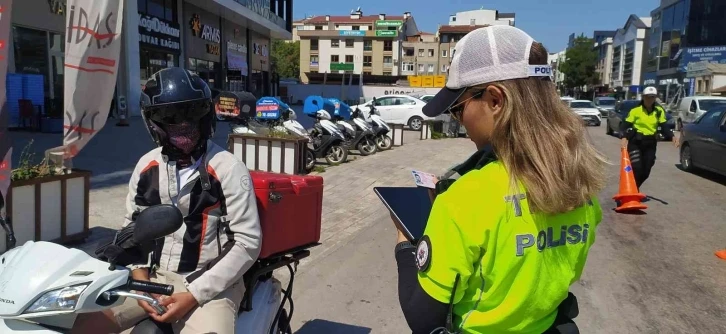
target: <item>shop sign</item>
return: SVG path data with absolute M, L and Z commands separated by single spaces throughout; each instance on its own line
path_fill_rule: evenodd
M 180 50 L 180 30 L 178 24 L 151 16 L 142 14 L 138 14 L 139 30 L 139 41 L 144 44 L 175 50 Z
M 220 29 L 206 24 L 202 24 L 200 18 L 198 14 L 193 14 L 189 22 L 192 33 L 194 36 L 216 43 L 221 43 L 221 34 Z
M 227 41 L 227 50 L 231 51 L 235 51 L 241 53 L 247 53 L 247 49 L 245 44 L 238 44 L 232 41 Z
M 253 53 L 258 55 L 262 57 L 268 57 L 268 50 L 267 45 L 260 44 L 256 43 L 253 43 Z
M 330 66 L 330 70 L 333 71 L 353 71 L 354 69 L 354 64 L 352 63 L 331 63 Z
M 206 50 L 208 54 L 217 55 L 217 56 L 220 55 L 220 46 L 217 44 L 208 44 L 210 43 L 206 44 Z
M 280 119 L 280 106 L 277 100 L 272 98 L 263 98 L 258 100 L 256 106 L 256 118 L 261 119 Z
M 378 27 L 398 27 L 402 25 L 404 21 L 400 20 L 376 20 L 375 24 L 377 28 Z
M 679 63 L 680 71 L 685 72 L 689 71 L 688 64 L 702 62 L 726 64 L 726 46 L 712 46 L 710 47 L 690 47 L 685 49 Z
M 376 30 L 376 36 L 379 37 L 393 37 L 397 36 L 397 31 L 393 30 Z
M 357 30 L 340 30 L 339 33 L 340 36 L 365 36 L 366 34 L 366 32 L 365 31 Z

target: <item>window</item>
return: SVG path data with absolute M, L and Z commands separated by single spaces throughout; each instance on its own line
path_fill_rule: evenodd
M 372 51 L 372 40 L 364 40 L 363 50 L 366 51 Z
M 402 71 L 407 72 L 413 72 L 414 70 L 414 64 L 412 63 L 404 62 L 402 65 Z
M 444 58 L 448 57 L 448 50 L 441 50 L 441 57 L 445 57 Z
M 425 64 L 418 64 L 418 72 L 421 73 L 425 73 Z
M 709 110 L 726 106 L 726 100 L 700 100 L 699 103 L 700 110 Z M 706 86 L 705 90 L 708 91 L 708 81 L 705 82 Z
M 310 49 L 311 51 L 315 51 L 319 50 L 319 41 L 317 39 L 314 39 L 310 40 Z
M 337 55 L 331 55 L 331 63 L 338 63 L 339 61 L 339 56 Z
M 48 77 L 48 49 L 47 32 L 39 30 L 17 27 L 13 27 L 13 32 L 16 73 L 33 74 L 39 74 L 44 76 L 44 90 L 47 95 L 51 86 Z M 57 84 L 63 85 L 63 81 Z
M 701 117 L 697 122 L 706 126 L 711 126 L 715 127 L 719 125 L 719 122 L 724 113 L 724 109 L 718 109 L 720 110 L 716 110 L 709 112 L 708 112 Z
M 315 30 L 323 30 L 323 27 L 321 26 L 315 26 Z
M 432 64 L 428 64 L 428 71 L 429 73 L 433 73 L 434 71 L 434 65 Z
M 352 30 L 356 31 L 360 30 L 360 26 L 352 26 Z
M 389 52 L 393 50 L 392 49 L 393 41 L 389 40 L 385 40 L 387 41 L 384 41 L 384 52 L 387 51 Z
M 435 55 L 434 49 L 428 49 L 428 57 L 434 57 Z
M 447 35 L 442 35 L 440 41 L 441 39 L 441 43 L 448 43 L 449 41 L 449 36 Z
M 346 38 L 345 43 L 346 48 L 353 48 L 354 46 L 354 40 L 352 39 L 347 39 Z
M 354 59 L 353 55 L 346 55 L 345 58 L 345 62 L 348 63 L 353 63 Z
M 335 48 L 339 47 L 340 41 L 341 40 L 334 39 L 332 40 L 331 41 L 331 47 L 337 47 Z
M 476 24 L 476 20 L 474 19 L 470 19 L 470 25 L 475 25 Z
M 423 57 L 424 55 L 424 49 L 418 49 L 418 57 Z
M 372 56 L 363 56 L 363 66 L 366 67 L 371 67 L 372 65 Z
M 363 72 L 363 75 L 368 75 L 369 76 L 373 74 L 370 72 Z
M 373 27 L 369 25 L 367 30 L 371 31 L 372 29 L 373 31 Z
M 137 3 L 138 8 L 138 12 L 146 14 L 160 18 L 169 21 L 174 22 L 178 22 L 177 17 L 177 0 L 138 0 Z
M 383 59 L 384 67 L 392 67 L 392 57 L 390 56 L 384 56 Z
M 443 64 L 441 66 L 441 72 L 444 73 L 447 71 L 447 65 Z
M 310 57 L 310 62 L 312 66 L 317 66 L 319 63 L 319 56 L 315 55 L 311 56 Z
M 391 76 L 392 74 L 392 72 L 383 72 L 382 75 L 387 76 Z
M 452 22 L 456 22 L 456 17 L 452 17 L 451 20 Z
M 385 106 L 394 105 L 394 98 L 390 97 L 384 97 L 382 98 L 376 99 L 374 106 Z M 384 76 L 385 74 L 387 72 L 384 72 Z
M 416 105 L 416 101 L 410 98 L 399 98 L 397 102 L 398 102 L 403 105 Z
M 310 73 L 318 73 L 318 71 L 316 70 L 311 70 Z
M 404 55 L 408 57 L 413 57 L 414 55 L 414 49 L 412 48 L 405 48 L 404 51 Z
M 696 102 L 697 101 L 693 100 L 690 106 L 689 111 L 692 112 L 696 112 L 698 108 L 697 107 Z M 700 81 L 699 83 L 699 91 L 700 89 Z

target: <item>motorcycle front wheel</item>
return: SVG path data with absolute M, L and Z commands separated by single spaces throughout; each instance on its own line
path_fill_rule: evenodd
M 305 152 L 305 169 L 307 173 L 310 173 L 314 168 L 316 161 L 315 155 L 314 154 L 310 149 L 306 149 Z
M 340 144 L 334 145 L 329 148 L 325 158 L 328 164 L 335 165 L 346 162 L 348 154 L 348 150 Z
M 392 142 L 391 138 L 386 135 L 380 135 L 376 137 L 376 147 L 377 145 L 379 151 L 382 151 L 387 150 L 392 148 Z

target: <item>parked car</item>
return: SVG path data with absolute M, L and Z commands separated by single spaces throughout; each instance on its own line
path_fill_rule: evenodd
M 593 102 L 586 100 L 572 100 L 570 103 L 570 108 L 582 118 L 584 122 L 588 125 L 601 126 L 601 116 L 599 111 L 596 107 Z
M 422 109 L 426 102 L 418 98 L 406 95 L 385 95 L 380 97 L 376 97 L 376 102 L 375 107 L 380 113 L 383 120 L 390 123 L 406 124 L 413 130 L 417 131 L 421 129 L 424 120 L 433 120 L 423 114 Z M 351 109 L 359 108 L 363 111 L 368 111 L 370 106 L 373 102 L 372 100 L 359 105 L 351 106 Z
M 561 97 L 561 100 L 566 104 L 569 106 L 569 105 L 574 99 L 574 98 L 567 96 L 563 96 L 565 97 Z
M 425 102 L 429 102 L 435 95 L 423 95 L 419 97 L 418 98 Z
M 596 97 L 593 102 L 600 112 L 602 118 L 607 118 L 610 112 L 612 112 L 615 108 L 616 103 L 616 99 L 612 97 Z
M 623 126 L 622 122 L 627 116 L 630 110 L 637 106 L 641 103 L 641 100 L 626 100 L 619 103 L 614 110 L 610 112 L 606 120 L 606 133 L 609 135 L 614 135 L 619 134 Z M 659 140 L 672 140 L 673 136 L 673 132 L 675 129 L 675 119 L 670 112 L 665 111 L 665 116 L 667 120 L 665 125 L 668 135 L 664 136 L 659 134 Z
M 685 97 L 678 103 L 677 110 L 677 128 L 681 129 L 684 124 L 693 122 L 711 109 L 720 106 L 726 106 L 726 97 L 702 96 L 691 96 L 689 97 Z
M 726 105 L 716 108 L 712 108 L 694 122 L 689 124 L 685 124 L 681 131 L 680 145 L 680 160 L 682 168 L 686 171 L 692 171 L 696 169 L 702 169 L 717 173 L 726 176 Z

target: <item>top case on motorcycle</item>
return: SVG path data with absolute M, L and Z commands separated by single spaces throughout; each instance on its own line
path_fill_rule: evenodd
M 322 211 L 323 183 L 323 178 L 319 176 L 306 176 L 282 174 L 256 171 L 250 171 L 257 200 L 262 232 L 262 246 L 259 258 L 262 259 L 311 246 L 317 243 L 320 239 Z

